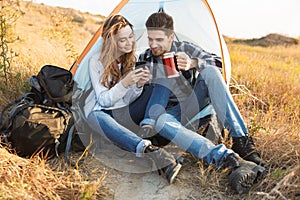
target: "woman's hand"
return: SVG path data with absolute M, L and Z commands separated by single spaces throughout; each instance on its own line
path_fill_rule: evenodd
M 145 68 L 142 68 L 135 70 L 137 73 L 142 75 L 137 83 L 137 87 L 139 88 L 144 86 L 144 84 L 148 82 L 150 78 L 150 71 L 148 67 L 143 67 Z
M 133 69 L 132 71 L 130 71 L 122 78 L 121 82 L 125 88 L 127 88 L 132 85 L 138 82 L 141 76 L 142 75 L 137 74 Z
M 142 87 L 148 80 L 149 82 L 150 75 L 150 71 L 146 66 L 145 68 L 141 68 L 134 70 L 131 71 L 124 76 L 121 81 L 124 87 L 127 88 L 132 85 L 136 83 L 137 83 L 137 87 Z

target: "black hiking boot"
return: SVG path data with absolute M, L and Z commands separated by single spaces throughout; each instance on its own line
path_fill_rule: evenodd
M 265 161 L 261 159 L 260 155 L 257 151 L 254 144 L 253 138 L 249 136 L 245 136 L 241 137 L 233 137 L 233 142 L 232 149 L 235 153 L 239 154 L 242 158 L 246 160 L 251 161 L 257 164 L 257 165 L 266 166 L 266 162 Z
M 266 172 L 265 168 L 253 162 L 247 161 L 241 158 L 238 154 L 234 153 L 232 154 L 231 154 L 225 159 L 223 163 L 222 168 L 228 168 L 230 171 L 229 178 L 229 182 L 232 188 L 239 194 L 245 193 L 249 191 L 253 184 L 257 183 L 262 180 Z
M 163 149 L 151 145 L 146 147 L 144 153 L 146 153 L 145 155 L 149 156 L 149 157 L 155 164 L 158 170 L 159 174 L 163 173 L 167 179 L 170 185 L 171 184 L 172 184 L 175 178 L 180 170 L 182 165 L 179 162 L 178 163 L 174 157 Z

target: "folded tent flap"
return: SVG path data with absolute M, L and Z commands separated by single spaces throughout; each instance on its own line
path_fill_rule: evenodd
M 145 21 L 152 13 L 157 12 L 161 9 L 172 16 L 174 20 L 175 32 L 178 40 L 193 42 L 208 52 L 213 53 L 222 58 L 223 68 L 223 76 L 228 85 L 229 85 L 231 73 L 231 67 L 229 53 L 225 42 L 218 28 L 215 18 L 207 0 L 122 0 L 115 8 L 110 15 L 116 14 L 120 14 L 126 17 L 134 26 L 135 35 L 137 40 L 137 53 L 141 52 L 148 47 L 147 38 L 145 27 Z M 77 72 L 79 68 L 83 68 L 88 67 L 88 60 L 95 53 L 100 52 L 101 44 L 101 26 L 99 28 L 70 70 L 75 75 L 75 79 L 82 80 L 82 74 Z

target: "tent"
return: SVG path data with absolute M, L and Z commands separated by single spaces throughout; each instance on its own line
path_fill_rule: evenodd
M 162 9 L 173 17 L 175 25 L 175 31 L 178 40 L 183 40 L 190 41 L 198 45 L 207 51 L 216 54 L 222 58 L 223 66 L 223 74 L 225 81 L 229 84 L 231 73 L 231 67 L 229 55 L 226 45 L 217 25 L 215 18 L 207 0 L 122 0 L 115 8 L 110 15 L 116 14 L 120 14 L 126 17 L 134 26 L 135 35 L 137 40 L 137 53 L 144 50 L 148 47 L 147 40 L 146 30 L 144 25 L 147 18 L 152 13 Z M 101 26 L 99 28 L 86 47 L 78 59 L 71 68 L 71 71 L 75 76 L 82 73 L 76 73 L 78 69 L 86 67 L 90 56 L 99 51 L 101 44 Z
M 146 19 L 153 13 L 162 9 L 173 17 L 174 21 L 176 40 L 183 41 L 189 41 L 198 45 L 208 52 L 213 53 L 222 58 L 223 66 L 222 64 L 223 76 L 229 86 L 231 68 L 228 50 L 221 34 L 219 30 L 211 8 L 206 0 L 122 0 L 110 15 L 116 14 L 120 14 L 126 17 L 134 26 L 134 31 L 137 42 L 137 54 L 138 54 L 148 48 L 147 33 L 145 26 Z M 76 120 L 78 127 L 84 129 L 85 113 L 80 110 L 91 110 L 94 104 L 94 100 L 93 95 L 85 96 L 83 91 L 91 91 L 93 94 L 89 77 L 89 60 L 91 56 L 97 53 L 100 53 L 101 43 L 101 27 L 100 27 L 88 44 L 78 59 L 73 65 L 70 70 L 74 75 L 74 79 L 76 83 L 76 89 L 74 90 L 73 101 L 73 107 L 77 116 Z M 186 126 L 187 126 L 196 120 L 215 113 L 211 105 L 208 105 L 191 120 Z M 84 107 L 84 109 L 79 109 L 80 107 Z
M 147 33 L 145 26 L 146 19 L 153 13 L 162 9 L 173 17 L 175 29 L 176 39 L 188 41 L 195 43 L 207 51 L 215 54 L 222 58 L 223 66 L 223 74 L 225 81 L 229 84 L 231 69 L 229 55 L 224 40 L 219 31 L 213 13 L 206 0 L 122 0 L 110 15 L 116 14 L 120 14 L 126 17 L 134 26 L 134 31 L 137 42 L 137 54 L 142 51 L 148 48 Z M 90 145 L 90 139 L 86 137 L 86 133 L 91 131 L 86 122 L 86 116 L 85 109 L 91 110 L 94 104 L 94 98 L 89 75 L 89 59 L 93 54 L 100 53 L 101 45 L 101 26 L 88 44 L 78 59 L 73 65 L 70 70 L 74 76 L 75 86 L 73 92 L 72 110 L 74 115 L 77 132 L 85 146 Z M 145 168 L 139 169 L 131 163 L 127 164 L 128 158 L 120 164 L 123 159 L 117 158 L 119 162 L 115 162 L 111 157 L 106 158 L 104 153 L 100 153 L 98 156 L 103 163 L 120 170 L 130 172 L 144 172 Z M 192 119 L 185 126 L 192 125 L 194 121 L 205 117 L 214 113 L 213 107 L 210 104 L 203 109 Z M 110 149 L 113 152 L 123 151 L 119 155 L 129 155 L 130 160 L 134 159 L 132 156 L 120 149 L 114 147 L 114 145 L 109 145 L 103 148 L 103 145 L 107 145 L 105 141 L 102 137 L 99 141 L 99 148 L 95 147 L 96 151 L 100 149 Z M 219 139 L 212 133 L 213 140 Z

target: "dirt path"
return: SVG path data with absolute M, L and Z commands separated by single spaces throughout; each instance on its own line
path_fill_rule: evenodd
M 106 181 L 107 186 L 110 190 L 112 195 L 108 199 L 127 200 L 143 200 L 172 199 L 200 199 L 193 196 L 193 189 L 185 187 L 180 187 L 180 183 L 177 179 L 177 182 L 171 185 L 168 184 L 166 180 L 162 177 L 155 173 L 135 174 L 123 173 L 109 171 L 109 177 Z
M 160 176 L 157 171 L 147 172 L 143 172 L 147 167 L 141 165 L 141 163 L 135 162 L 135 170 L 140 163 L 139 169 L 141 173 L 134 173 L 126 172 L 114 169 L 107 166 L 103 162 L 98 162 L 99 166 L 105 167 L 107 171 L 105 182 L 106 187 L 108 187 L 110 192 L 108 199 L 121 200 L 150 200 L 189 199 L 201 199 L 196 196 L 196 192 L 193 187 L 189 187 L 185 180 L 187 180 L 189 176 L 183 168 L 178 176 L 172 185 L 168 183 L 164 176 Z M 143 164 L 149 163 L 146 160 Z
M 182 169 L 171 186 L 164 177 L 159 175 L 157 171 L 151 171 L 152 161 L 145 159 L 137 158 L 132 154 L 124 154 L 124 152 L 118 152 L 114 151 L 114 153 L 108 151 L 107 152 L 103 152 L 94 155 L 93 163 L 94 167 L 105 169 L 106 173 L 104 182 L 109 191 L 109 193 L 106 199 L 111 200 L 190 200 L 211 199 L 216 200 L 218 199 L 222 200 L 231 199 L 245 199 L 241 196 L 237 197 L 228 193 L 228 188 L 221 186 L 223 191 L 214 191 L 217 189 L 206 187 L 201 182 L 199 177 L 201 173 L 197 168 L 199 167 L 196 160 L 190 156 L 184 159 Z

